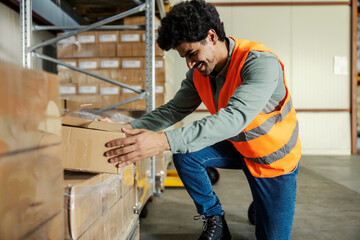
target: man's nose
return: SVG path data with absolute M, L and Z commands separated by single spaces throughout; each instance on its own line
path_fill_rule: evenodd
M 196 62 L 190 59 L 191 58 L 186 58 L 186 62 L 189 69 L 193 68 L 196 63 L 194 63 Z

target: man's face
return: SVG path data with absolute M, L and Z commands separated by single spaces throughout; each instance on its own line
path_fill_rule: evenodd
M 181 57 L 185 57 L 186 61 L 188 67 L 197 69 L 203 76 L 209 76 L 214 69 L 216 65 L 217 60 L 215 52 L 215 47 L 211 41 L 207 38 L 199 42 L 183 42 L 176 47 L 176 49 L 179 53 Z

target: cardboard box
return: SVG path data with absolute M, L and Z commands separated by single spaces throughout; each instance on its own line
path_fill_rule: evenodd
M 104 69 L 100 70 L 100 75 L 110 79 L 113 80 L 118 81 L 119 79 L 119 72 L 122 70 L 116 69 Z M 105 83 L 105 81 L 100 81 L 103 83 Z
M 89 44 L 98 43 L 98 32 L 94 31 L 90 31 L 86 32 L 80 33 L 76 35 L 77 42 L 83 44 Z
M 29 240 L 49 239 L 50 240 L 56 239 L 60 240 L 64 239 L 64 216 L 63 211 L 59 212 L 47 221 L 37 227 L 27 235 L 26 234 L 26 239 Z
M 122 203 L 117 204 L 122 197 L 124 191 L 132 187 L 124 185 L 131 183 L 134 185 L 134 173 L 133 166 L 131 165 L 120 170 L 120 174 L 96 174 L 68 172 L 64 175 L 65 189 L 64 197 L 65 207 L 65 234 L 67 239 L 79 239 L 87 231 L 91 231 L 97 221 L 101 221 L 100 218 L 109 216 L 111 212 L 119 208 L 116 215 L 122 219 L 121 211 Z M 121 225 L 122 221 L 115 221 Z
M 61 84 L 59 87 L 59 94 L 62 96 L 72 95 L 76 95 L 77 93 L 77 84 L 71 83 L 67 83 L 69 84 Z
M 120 91 L 120 87 L 117 86 L 109 83 L 101 83 L 100 86 L 100 95 L 114 95 L 119 96 L 121 92 Z
M 145 16 L 131 16 L 129 17 L 125 17 L 124 20 L 124 25 L 145 25 Z M 155 28 L 157 29 L 160 25 L 160 19 L 156 17 L 155 18 Z
M 135 82 L 134 79 L 134 73 L 135 71 L 131 69 L 122 69 L 118 71 L 118 80 L 119 82 L 127 84 L 127 83 L 131 82 Z
M 146 46 L 145 39 L 141 42 L 131 43 L 132 56 L 145 57 L 146 55 Z M 155 44 L 155 56 L 164 56 L 164 52 L 163 50 L 159 48 L 157 44 Z
M 59 143 L 52 146 L 45 147 L 35 150 L 18 153 L 2 156 L 0 158 L 0 212 L 1 219 L 0 232 L 1 239 L 63 239 L 64 228 L 63 221 L 63 169 L 61 163 L 61 145 Z M 61 221 L 57 221 L 59 215 Z
M 82 58 L 88 58 L 99 57 L 101 54 L 101 45 L 96 43 L 81 43 L 77 45 L 76 49 L 74 49 L 73 53 L 73 57 Z
M 25 149 L 30 149 L 51 144 L 43 140 L 49 134 L 57 143 L 61 142 L 60 105 L 59 96 L 58 79 L 57 75 L 47 73 L 40 71 L 26 69 L 14 64 L 7 63 L 0 60 L 0 85 L 0 155 Z
M 95 95 L 99 94 L 99 84 L 95 83 L 91 84 L 78 84 L 78 91 L 77 91 L 79 95 Z
M 73 75 L 73 71 L 71 70 L 60 70 L 62 71 L 58 71 L 58 75 L 59 83 L 62 84 L 67 84 L 72 82 Z
M 100 79 L 99 78 L 88 75 L 86 75 L 86 83 L 89 84 L 97 83 L 99 84 L 104 82 Z M 102 76 L 103 72 L 103 71 L 99 69 L 97 70 L 88 70 L 88 71 L 97 75 Z
M 117 56 L 120 57 L 129 57 L 133 56 L 133 43 L 129 43 L 123 42 L 122 43 L 118 43 L 117 46 Z
M 88 70 L 98 69 L 100 65 L 99 64 L 99 59 L 97 58 L 87 58 L 85 59 L 80 59 L 78 60 L 79 68 L 83 69 Z
M 101 31 L 99 32 L 98 33 L 99 43 L 107 43 L 111 42 L 114 43 L 118 42 L 119 35 L 119 31 Z
M 119 69 L 120 67 L 120 58 L 103 58 L 99 59 L 100 64 L 100 68 L 103 69 Z
M 99 44 L 100 48 L 100 57 L 116 57 L 117 55 L 117 43 L 101 43 Z
M 75 95 L 71 96 L 67 96 L 67 100 L 66 103 L 67 109 L 72 109 L 78 107 L 83 104 L 91 104 L 91 106 L 86 107 L 89 108 L 100 108 L 101 106 L 101 96 L 99 95 Z
M 69 59 L 64 58 L 66 59 L 58 59 L 58 60 L 70 65 L 76 67 L 78 66 L 77 59 L 73 58 Z M 57 65 L 57 67 L 58 71 L 67 70 L 72 70 L 66 67 L 61 65 Z
M 142 40 L 142 32 L 144 31 L 130 30 L 126 30 L 124 31 L 120 31 L 119 34 L 119 42 L 125 43 L 134 42 L 141 42 Z
M 135 57 L 130 58 L 130 57 L 128 58 L 121 58 L 121 68 L 124 69 L 145 69 L 145 59 L 140 57 L 135 58 Z
M 57 58 L 71 58 L 73 57 L 73 53 L 76 49 L 76 38 L 73 36 L 59 41 L 57 43 Z M 60 36 L 64 33 L 58 33 L 57 36 Z
M 107 240 L 120 239 L 122 240 L 131 239 L 133 231 L 128 231 L 134 229 L 134 225 L 138 226 L 138 215 L 132 214 L 131 213 L 130 218 L 125 218 L 124 213 L 129 211 L 129 210 L 133 212 L 133 208 L 135 204 L 135 197 L 130 198 L 129 195 L 132 193 L 137 193 L 134 191 L 129 191 L 120 199 L 89 228 L 79 239 L 102 239 Z M 135 185 L 130 189 L 136 189 Z
M 95 121 L 70 117 L 66 117 L 62 119 L 63 127 L 62 126 L 63 145 L 63 165 L 65 169 L 90 172 L 105 173 L 118 173 L 119 169 L 115 167 L 116 163 L 108 163 L 108 158 L 102 154 L 112 148 L 106 148 L 104 144 L 112 140 L 124 137 L 124 133 L 121 132 L 122 125 L 119 124 Z
M 133 84 L 140 83 L 145 83 L 146 81 L 146 71 L 145 69 L 141 70 L 134 69 L 130 70 L 133 71 L 133 79 L 129 81 L 135 83 Z M 144 87 L 145 89 L 145 84 Z
M 132 55 L 130 56 L 139 57 L 145 57 L 146 55 L 146 47 L 145 42 L 140 42 L 138 43 L 132 43 Z

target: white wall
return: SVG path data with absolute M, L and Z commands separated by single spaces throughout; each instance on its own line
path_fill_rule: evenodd
M 278 55 L 285 65 L 286 78 L 293 100 L 296 109 L 350 109 L 350 88 L 351 84 L 350 71 L 350 44 L 351 28 L 350 15 L 351 8 L 347 5 L 324 5 L 322 6 L 246 6 L 216 7 L 224 24 L 227 35 L 263 43 L 271 49 Z M 299 112 L 300 134 L 304 154 L 351 154 L 350 112 Z M 187 69 L 184 60 L 177 56 L 176 61 L 176 79 L 182 79 Z M 345 58 L 345 74 L 334 74 L 334 60 L 337 56 Z M 204 116 L 204 113 L 196 113 L 183 120 L 188 123 Z M 246 0 L 228 1 L 229 2 L 251 2 Z M 213 0 L 211 2 L 222 2 Z
M 22 65 L 21 54 L 21 38 L 20 19 L 20 15 L 15 11 L 9 8 L 5 4 L 0 3 L 0 60 L 10 62 L 15 64 Z M 53 37 L 53 34 L 45 31 L 33 32 L 33 44 L 38 43 Z M 33 66 L 34 69 L 42 69 L 42 63 L 40 59 L 34 59 Z M 41 53 L 41 49 L 38 51 Z

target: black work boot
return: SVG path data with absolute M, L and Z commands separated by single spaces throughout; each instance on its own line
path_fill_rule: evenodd
M 218 215 L 208 216 L 208 217 L 201 215 L 197 216 L 195 216 L 194 219 L 195 220 L 201 219 L 203 222 L 203 231 L 201 235 L 198 240 L 230 240 L 231 236 L 226 222 L 224 216 Z

